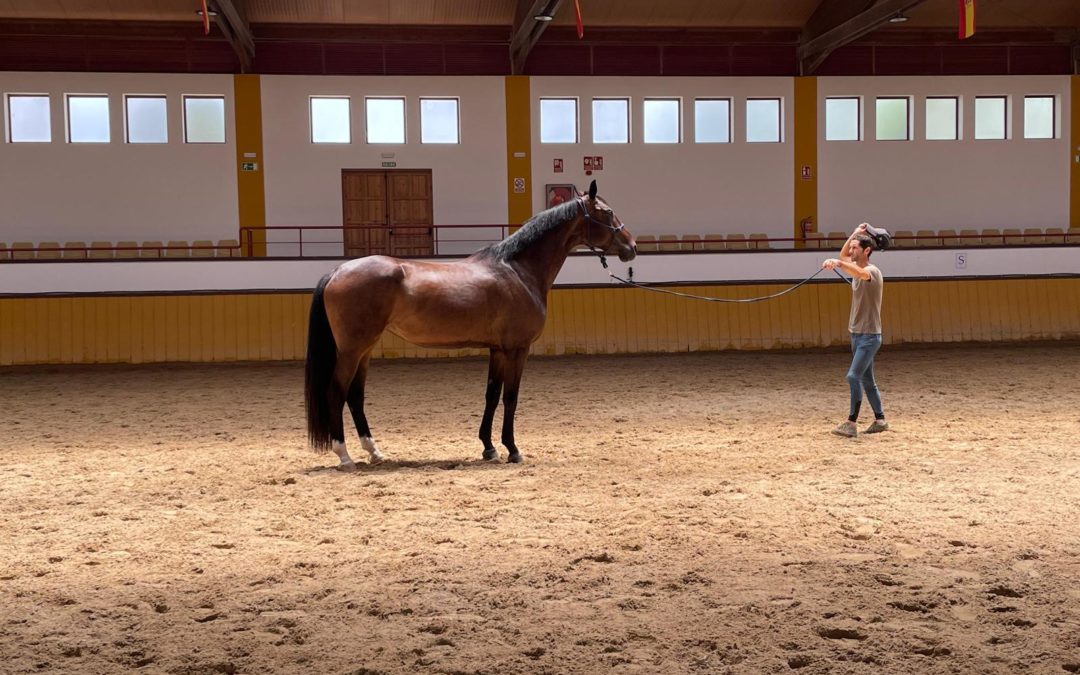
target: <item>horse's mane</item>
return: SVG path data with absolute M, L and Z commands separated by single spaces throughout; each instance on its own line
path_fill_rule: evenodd
M 577 198 L 544 211 L 534 216 L 525 223 L 515 232 L 503 240 L 482 249 L 480 253 L 485 253 L 500 261 L 512 260 L 539 240 L 544 234 L 574 217 L 578 211 Z

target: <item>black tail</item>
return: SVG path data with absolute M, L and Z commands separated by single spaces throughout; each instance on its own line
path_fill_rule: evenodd
M 310 312 L 305 378 L 305 393 L 307 424 L 309 441 L 314 448 L 323 449 L 331 447 L 331 435 L 330 410 L 328 395 L 335 368 L 337 348 L 327 316 L 323 297 L 325 287 L 332 276 L 328 273 L 319 282 L 314 292 Z

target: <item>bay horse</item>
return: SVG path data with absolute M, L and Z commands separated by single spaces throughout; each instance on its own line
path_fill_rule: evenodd
M 582 244 L 602 257 L 613 253 L 626 263 L 636 256 L 636 240 L 597 193 L 595 180 L 586 194 L 539 213 L 508 237 L 461 260 L 449 262 L 404 260 L 378 255 L 348 261 L 321 279 L 314 291 L 310 314 L 305 379 L 305 398 L 309 442 L 317 449 L 333 448 L 342 471 L 356 469 L 345 445 L 343 409 L 347 402 L 362 445 L 373 465 L 385 459 L 373 439 L 364 410 L 365 384 L 371 353 L 382 333 L 387 330 L 419 346 L 448 348 L 487 347 L 490 351 L 484 413 L 479 431 L 485 461 L 499 459 L 491 440 L 494 413 L 501 393 L 504 409 L 501 440 L 512 463 L 523 461 L 514 439 L 514 421 L 520 381 L 530 346 L 541 335 L 546 319 L 547 295 L 569 253 Z

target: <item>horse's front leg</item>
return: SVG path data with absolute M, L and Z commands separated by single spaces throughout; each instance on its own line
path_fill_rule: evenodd
M 526 348 L 507 352 L 504 369 L 504 390 L 503 395 L 504 413 L 502 435 L 502 443 L 509 451 L 508 462 L 519 464 L 522 460 L 522 456 L 515 443 L 514 434 L 514 420 L 518 399 L 518 392 L 527 354 Z
M 489 367 L 485 400 L 485 408 L 479 432 L 479 437 L 484 446 L 483 459 L 488 460 L 498 459 L 498 453 L 491 440 L 493 420 L 503 385 L 502 374 L 502 364 L 504 359 L 502 352 L 494 348 L 490 350 Z

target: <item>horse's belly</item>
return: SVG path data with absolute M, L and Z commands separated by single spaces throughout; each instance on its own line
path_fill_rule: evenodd
M 496 340 L 489 327 L 480 326 L 473 322 L 460 322 L 403 321 L 391 323 L 388 330 L 409 342 L 424 347 L 458 348 L 494 346 Z

